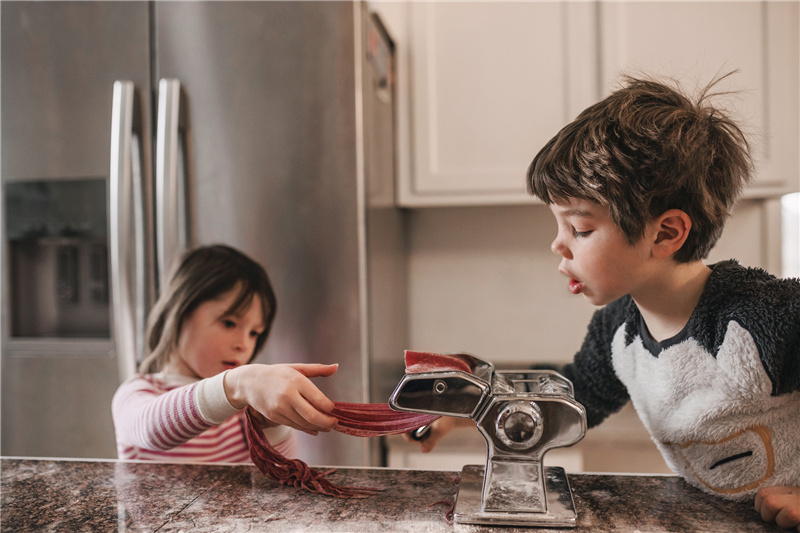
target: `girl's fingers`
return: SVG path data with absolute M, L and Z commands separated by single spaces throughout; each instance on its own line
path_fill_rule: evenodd
M 335 403 L 325 396 L 311 381 L 307 379 L 298 386 L 298 392 L 302 397 L 311 407 L 315 411 L 320 411 L 323 413 L 328 413 L 332 411 Z M 314 414 L 307 410 L 304 410 L 304 414 L 317 418 Z M 323 420 L 331 419 L 332 417 L 326 416 Z
M 264 365 L 257 368 L 257 374 L 251 377 L 249 389 L 254 395 L 248 403 L 272 422 L 288 426 L 315 435 L 320 431 L 329 431 L 336 422 L 335 418 L 327 414 L 333 410 L 335 404 L 329 399 L 310 381 L 309 377 L 327 376 L 336 372 L 339 365 L 305 364 L 291 364 L 289 365 Z
M 297 390 L 296 394 L 292 395 L 292 400 L 280 408 L 276 414 L 271 418 L 275 422 L 281 423 L 303 431 L 308 432 L 329 431 L 335 423 L 336 419 L 320 411 L 312 404 Z
M 296 364 L 289 364 L 288 366 L 296 370 L 308 378 L 317 377 L 327 377 L 333 375 L 338 369 L 338 364 L 314 364 L 298 363 Z
M 288 416 L 281 414 L 276 415 L 272 420 L 275 422 L 295 429 L 315 436 L 319 433 L 315 428 L 308 424 L 295 412 Z
M 314 388 L 318 394 L 318 398 L 308 398 L 301 390 L 301 400 L 294 404 L 294 408 L 296 412 L 305 422 L 310 424 L 316 429 L 322 431 L 329 431 L 336 422 L 336 418 L 326 414 L 333 410 L 333 403 L 324 396 L 318 389 Z M 326 401 L 329 405 L 329 409 L 323 405 Z

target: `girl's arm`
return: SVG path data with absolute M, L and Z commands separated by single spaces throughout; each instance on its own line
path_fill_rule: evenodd
M 224 394 L 234 408 L 250 407 L 270 422 L 287 426 L 315 435 L 320 431 L 330 431 L 337 420 L 329 414 L 335 406 L 308 378 L 329 376 L 337 371 L 339 365 L 307 364 L 247 364 L 225 372 L 224 381 Z
M 122 384 L 115 394 L 112 403 L 112 413 L 118 442 L 151 450 L 168 450 L 180 445 L 226 419 L 230 415 L 235 413 L 236 409 L 229 405 L 228 415 L 220 420 L 224 410 L 218 405 L 212 405 L 211 410 L 214 418 L 210 420 L 204 417 L 198 405 L 197 398 L 198 387 L 206 387 L 205 379 L 164 393 L 157 384 L 143 377 L 139 376 Z
M 165 392 L 153 381 L 140 376 L 122 384 L 111 401 L 117 442 L 152 450 L 168 450 L 180 445 L 210 428 L 223 422 L 246 406 L 250 406 L 275 425 L 285 425 L 313 434 L 319 431 L 329 431 L 337 420 L 328 414 L 333 408 L 333 403 L 310 381 L 310 377 L 331 375 L 337 370 L 337 365 L 271 365 L 253 364 L 240 367 L 194 383 Z M 276 437 L 278 442 L 287 436 L 285 428 L 270 431 L 281 435 L 267 435 L 271 442 Z

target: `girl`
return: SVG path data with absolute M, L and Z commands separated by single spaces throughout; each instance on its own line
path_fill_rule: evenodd
M 120 459 L 161 460 L 184 462 L 248 462 L 250 458 L 244 423 L 244 407 L 257 414 L 273 447 L 284 456 L 294 457 L 298 443 L 290 427 L 315 435 L 320 431 L 329 431 L 336 420 L 328 414 L 334 405 L 308 378 L 333 375 L 339 365 L 304 364 L 278 365 L 248 364 L 264 344 L 276 311 L 276 300 L 267 275 L 263 268 L 245 255 L 230 247 L 218 245 L 198 248 L 185 254 L 169 285 L 157 302 L 149 317 L 146 336 L 148 353 L 140 365 L 140 373 L 123 383 L 114 395 L 112 406 L 118 452 Z

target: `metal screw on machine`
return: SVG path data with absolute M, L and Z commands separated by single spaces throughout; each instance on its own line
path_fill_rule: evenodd
M 462 471 L 454 512 L 456 523 L 553 527 L 575 527 L 577 517 L 569 483 L 562 467 L 543 467 L 542 458 L 549 449 L 576 444 L 586 434 L 586 417 L 584 408 L 575 400 L 572 385 L 566 378 L 553 371 L 495 371 L 494 366 L 469 354 L 455 354 L 470 366 L 471 372 L 450 370 L 404 375 L 388 402 L 394 409 L 473 419 L 487 444 L 486 466 L 466 465 Z M 425 426 L 412 433 L 412 439 L 421 440 L 427 437 L 430 426 Z
M 409 433 L 412 440 L 420 442 L 426 439 L 430 434 L 431 429 L 431 425 L 427 424 Z M 438 380 L 434 383 L 433 390 L 436 394 L 444 394 L 447 390 L 447 386 L 445 382 L 441 380 Z

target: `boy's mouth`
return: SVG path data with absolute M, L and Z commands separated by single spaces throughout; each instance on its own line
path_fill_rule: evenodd
M 572 294 L 578 294 L 582 291 L 583 287 L 583 283 L 573 278 L 569 280 L 569 289 Z
M 222 364 L 227 368 L 235 368 L 240 365 L 235 361 L 223 361 Z

